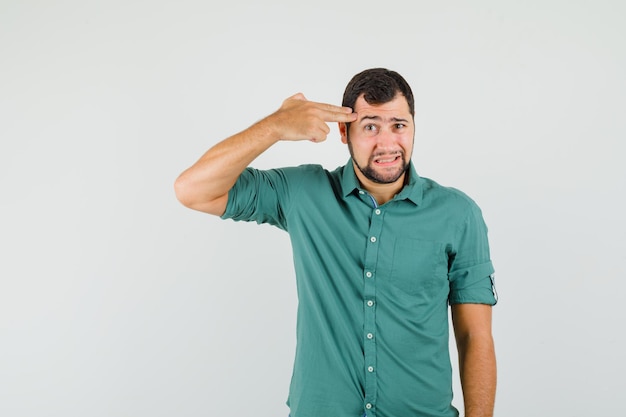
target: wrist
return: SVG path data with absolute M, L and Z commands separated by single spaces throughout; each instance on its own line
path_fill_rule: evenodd
M 276 114 L 272 114 L 260 120 L 257 124 L 259 130 L 258 134 L 258 138 L 262 140 L 269 146 L 270 146 L 284 139 L 284 134 L 281 127 L 283 123 L 281 122 L 279 117 L 276 116 Z

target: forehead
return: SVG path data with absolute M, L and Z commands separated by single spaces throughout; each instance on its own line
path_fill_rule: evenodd
M 402 94 L 398 93 L 394 98 L 394 99 L 386 103 L 378 104 L 371 104 L 366 102 L 363 95 L 359 96 L 356 101 L 353 109 L 358 115 L 358 119 L 367 116 L 379 116 L 394 117 L 410 119 L 412 118 L 410 112 L 407 100 Z

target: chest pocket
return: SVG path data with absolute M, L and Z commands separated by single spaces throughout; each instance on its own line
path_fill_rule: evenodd
M 447 266 L 448 262 L 444 243 L 407 238 L 397 238 L 394 244 L 394 248 L 390 281 L 392 285 L 411 295 L 421 295 L 430 297 L 449 286 L 447 276 Z

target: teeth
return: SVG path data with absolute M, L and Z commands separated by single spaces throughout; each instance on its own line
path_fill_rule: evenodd
M 387 159 L 377 159 L 375 160 L 379 163 L 387 163 L 395 161 L 396 157 L 394 155 L 394 157 Z

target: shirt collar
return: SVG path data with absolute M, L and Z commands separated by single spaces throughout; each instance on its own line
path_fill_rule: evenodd
M 415 169 L 412 161 L 410 161 L 408 171 L 407 169 L 408 181 L 394 199 L 397 200 L 408 200 L 412 202 L 416 205 L 421 205 L 423 194 L 423 180 L 418 175 Z M 350 158 L 347 164 L 343 167 L 343 171 L 341 179 L 341 185 L 344 198 L 351 194 L 362 190 L 355 173 L 352 158 Z

